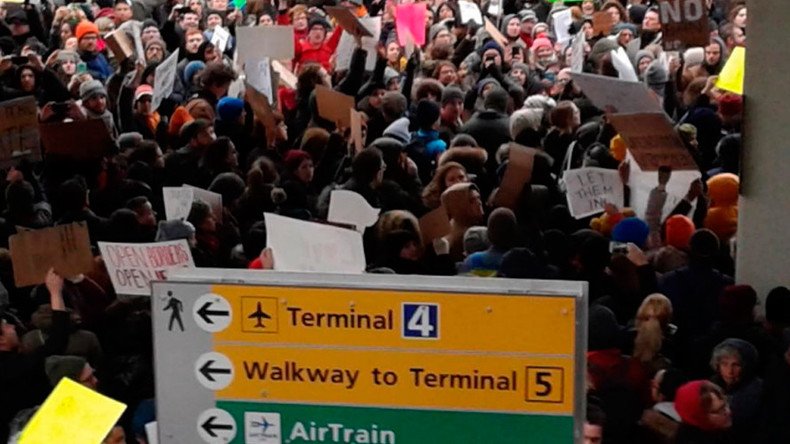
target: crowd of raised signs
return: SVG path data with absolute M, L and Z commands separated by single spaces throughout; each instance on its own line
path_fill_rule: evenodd
M 31 0 L 0 2 L 0 159 L 7 172 L 3 181 L 0 249 L 0 442 L 13 442 L 60 378 L 68 377 L 129 406 L 104 442 L 147 442 L 145 424 L 155 420 L 150 301 L 147 284 L 174 266 L 273 269 L 325 269 L 341 264 L 352 272 L 575 280 L 588 281 L 590 302 L 585 443 L 790 443 L 790 291 L 783 286 L 761 295 L 745 282 L 734 284 L 741 142 L 743 54 L 747 45 L 747 6 L 739 0 L 608 0 L 557 1 L 537 0 L 448 1 L 334 0 L 98 0 L 85 3 Z M 51 247 L 69 236 L 26 250 L 38 230 L 67 225 L 87 232 L 92 251 L 84 271 L 67 277 L 40 267 L 63 252 Z M 311 225 L 291 225 L 293 235 L 273 239 L 274 225 L 284 217 Z M 336 229 L 359 238 L 359 242 L 330 242 Z M 20 278 L 24 267 L 40 268 L 32 280 Z M 512 442 L 533 442 L 534 437 L 513 437 Z M 149 244 L 171 242 L 157 250 Z

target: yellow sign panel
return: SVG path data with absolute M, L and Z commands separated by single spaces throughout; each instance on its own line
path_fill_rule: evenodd
M 225 388 L 216 392 L 217 398 L 252 401 L 377 406 L 529 413 L 572 414 L 574 406 L 573 356 L 542 356 L 505 354 L 476 356 L 465 353 L 377 350 L 348 350 L 316 347 L 304 348 L 273 346 L 216 345 L 215 351 L 227 357 L 233 366 L 232 382 Z
M 544 296 L 529 296 L 527 304 L 522 296 L 359 289 L 337 289 L 292 287 L 214 286 L 212 291 L 226 299 L 232 307 L 233 315 L 228 327 L 214 335 L 215 342 L 259 342 L 283 344 L 328 345 L 393 348 L 457 350 L 572 355 L 575 351 L 575 299 Z
M 125 410 L 126 405 L 98 393 L 67 378 L 63 378 L 46 400 L 27 425 L 21 435 L 19 444 L 76 444 L 101 443 Z

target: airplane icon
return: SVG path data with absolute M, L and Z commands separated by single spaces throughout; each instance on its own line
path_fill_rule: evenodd
M 271 319 L 271 316 L 267 314 L 262 310 L 261 303 L 257 301 L 257 308 L 255 312 L 248 316 L 248 319 L 256 319 L 256 323 L 255 328 L 265 328 L 265 325 L 263 323 L 263 319 Z
M 262 421 L 263 422 L 253 421 L 252 422 L 251 426 L 256 427 L 261 427 L 262 429 L 261 434 L 265 434 L 269 428 L 269 427 L 274 426 L 274 424 L 267 421 L 265 417 L 264 417 Z

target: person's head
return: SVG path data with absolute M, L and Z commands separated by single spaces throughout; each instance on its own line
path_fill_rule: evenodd
M 654 403 L 663 402 L 674 402 L 677 390 L 681 386 L 687 381 L 684 373 L 677 369 L 671 368 L 658 370 L 651 381 L 651 397 Z
M 403 230 L 411 232 L 417 239 L 421 239 L 421 233 L 418 220 L 412 213 L 404 210 L 390 210 L 381 215 L 376 225 L 376 236 L 379 241 L 383 240 L 392 232 Z
M 196 238 L 199 244 L 204 244 L 212 249 L 218 247 L 218 239 L 216 239 L 217 221 L 209 205 L 203 201 L 197 199 L 193 201 L 187 221 L 194 226 Z
M 659 32 L 661 29 L 661 23 L 658 8 L 650 7 L 646 12 L 643 18 L 642 23 L 642 27 L 643 31 L 655 32 Z
M 651 362 L 660 351 L 663 343 L 664 332 L 667 328 L 672 317 L 672 304 L 666 296 L 657 293 L 649 296 L 643 301 L 638 310 L 636 316 L 636 325 L 637 335 L 634 342 L 634 357 L 642 362 Z
M 28 34 L 30 32 L 30 28 L 25 10 L 21 8 L 8 12 L 5 17 L 5 21 L 9 26 L 12 36 L 19 36 Z
M 117 26 L 127 21 L 132 19 L 132 10 L 129 4 L 126 0 L 120 0 L 116 2 L 113 11 L 114 21 Z
M 162 151 L 158 144 L 154 141 L 146 140 L 142 140 L 132 151 L 129 155 L 129 160 L 128 162 L 130 165 L 138 161 L 143 163 L 152 168 L 159 169 L 164 168 L 164 156 Z
M 521 86 L 526 85 L 527 77 L 528 79 L 529 70 L 526 64 L 522 63 L 514 63 L 509 73 L 509 76 L 516 80 L 516 83 Z
M 597 405 L 592 403 L 588 403 L 583 430 L 583 444 L 603 444 L 604 427 L 606 418 L 604 411 Z
M 179 21 L 179 25 L 182 30 L 197 29 L 199 28 L 200 20 L 200 16 L 193 10 L 188 10 L 181 14 Z
M 151 104 L 153 93 L 153 89 L 150 85 L 142 84 L 136 88 L 134 95 L 134 109 L 136 114 L 147 116 L 151 114 Z
M 0 310 L 0 351 L 8 352 L 17 350 L 20 344 L 19 335 L 17 331 L 17 319 L 10 315 Z
M 721 39 L 723 39 L 729 50 L 731 50 L 737 46 L 744 46 L 746 42 L 746 37 L 743 28 L 736 26 L 731 23 L 723 24 L 719 29 L 719 35 Z
M 295 31 L 302 32 L 306 31 L 308 27 L 308 18 L 307 9 L 305 5 L 297 4 L 290 10 L 289 14 Z
M 744 29 L 746 28 L 747 20 L 747 9 L 746 5 L 743 4 L 735 6 L 730 12 L 729 15 L 729 22 L 735 26 Z
M 387 43 L 386 50 L 386 56 L 389 63 L 392 64 L 399 63 L 403 53 L 403 51 L 397 40 L 393 38 L 393 40 Z
M 61 42 L 65 43 L 68 39 L 74 36 L 74 25 L 68 21 L 64 21 L 60 26 L 59 31 L 58 29 Z
M 514 40 L 520 36 L 521 32 L 521 19 L 516 15 L 511 16 L 503 26 L 505 32 L 505 36 L 510 40 Z
M 227 0 L 210 0 L 207 2 L 209 9 L 219 11 L 227 11 L 228 7 L 228 3 Z
M 484 64 L 491 62 L 497 66 L 502 66 L 503 50 L 496 42 L 492 40 L 484 44 L 479 51 L 482 62 Z
M 580 126 L 580 112 L 577 106 L 571 101 L 560 101 L 557 105 L 549 114 L 549 118 L 551 125 L 560 129 L 567 131 L 571 131 Z
M 206 64 L 206 68 L 202 72 L 200 76 L 200 84 L 203 89 L 210 92 L 216 97 L 220 99 L 226 96 L 231 83 L 237 78 L 237 74 L 232 67 L 228 66 L 221 62 L 212 62 Z
M 329 24 L 324 19 L 320 18 L 315 18 L 310 20 L 308 29 L 307 40 L 311 46 L 315 47 L 319 47 L 324 41 L 328 32 L 329 28 Z
M 147 21 L 143 23 L 143 28 L 141 34 L 141 40 L 144 46 L 150 41 L 156 39 L 161 39 L 161 35 L 158 28 L 156 22 L 151 21 Z
M 25 65 L 19 68 L 18 72 L 19 80 L 19 86 L 22 91 L 26 93 L 32 93 L 36 88 L 36 79 L 35 70 L 30 66 Z
M 455 18 L 456 13 L 450 2 L 444 2 L 437 8 L 438 18 L 440 21 L 446 19 Z
M 144 196 L 139 196 L 129 200 L 126 204 L 125 207 L 135 213 L 138 222 L 140 226 L 150 228 L 152 229 L 156 227 L 157 223 L 156 218 L 156 213 L 153 209 L 150 201 Z
M 790 289 L 784 286 L 780 286 L 772 289 L 767 295 L 765 305 L 765 319 L 770 325 L 774 325 L 781 328 L 790 326 Z
M 309 184 L 312 180 L 314 175 L 314 163 L 311 155 L 305 151 L 299 150 L 289 150 L 284 159 L 284 163 L 287 171 L 295 178 L 299 181 L 305 184 Z
M 687 424 L 707 432 L 723 431 L 730 428 L 732 424 L 732 416 L 727 399 L 721 387 L 711 382 L 704 380 L 696 380 L 684 384 L 677 390 L 675 400 L 675 407 L 683 423 Z
M 94 53 L 98 51 L 97 45 L 99 34 L 99 29 L 94 23 L 84 20 L 78 24 L 75 30 L 75 36 L 78 41 L 78 46 L 80 51 L 88 53 Z
M 440 108 L 436 101 L 426 99 L 422 99 L 417 104 L 414 120 L 415 120 L 418 129 L 425 131 L 433 130 L 438 128 L 440 116 Z
M 202 32 L 197 28 L 189 28 L 185 34 L 185 42 L 184 47 L 187 53 L 192 54 L 197 54 L 199 48 L 204 41 L 204 36 Z
M 97 80 L 91 80 L 80 85 L 79 91 L 83 107 L 97 114 L 103 114 L 107 109 L 107 93 L 102 83 Z
M 621 23 L 613 27 L 613 34 L 617 36 L 617 41 L 619 45 L 625 48 L 635 38 L 636 32 L 635 28 L 633 25 L 625 23 Z
M 722 59 L 722 48 L 720 43 L 718 39 L 711 39 L 710 43 L 705 47 L 704 62 L 706 65 L 711 67 L 719 65 Z
M 597 10 L 596 4 L 596 0 L 583 0 L 581 4 L 581 10 L 583 15 L 588 16 L 592 16 Z
M 627 21 L 627 15 L 624 8 L 618 2 L 614 1 L 609 1 L 604 7 L 604 11 L 609 15 L 613 24 L 618 24 L 618 23 Z
M 119 425 L 115 425 L 110 431 L 101 444 L 126 444 L 126 436 L 123 427 Z
M 487 224 L 487 234 L 492 247 L 497 250 L 503 252 L 512 248 L 518 243 L 519 235 L 519 230 L 515 214 L 509 208 L 503 207 L 495 209 L 489 216 Z
M 703 77 L 699 77 L 692 80 L 687 86 L 683 93 L 682 98 L 684 105 L 688 107 L 694 106 L 697 102 L 703 96 L 702 92 L 707 84 L 707 79 Z M 714 46 L 718 48 L 718 44 Z
M 757 294 L 754 288 L 748 285 L 728 285 L 720 294 L 718 300 L 718 308 L 720 321 L 726 325 L 742 327 L 752 325 L 754 321 L 754 310 L 758 300 Z
M 238 98 L 232 97 L 224 97 L 217 102 L 217 119 L 224 122 L 231 122 L 242 123 L 245 116 L 244 101 Z
M 447 26 L 442 21 L 431 26 L 429 32 L 429 38 L 434 47 L 439 46 L 444 46 L 452 44 L 452 35 L 450 31 Z
M 557 59 L 552 42 L 546 37 L 539 37 L 534 40 L 531 49 L 537 62 L 546 67 Z
M 198 17 L 198 18 L 203 17 L 203 11 L 205 4 L 204 0 L 187 0 L 189 1 L 185 2 L 190 8 Z
M 52 387 L 57 386 L 61 379 L 66 377 L 87 387 L 94 390 L 98 388 L 98 381 L 90 364 L 82 357 L 67 355 L 53 355 L 46 358 L 44 365 L 46 375 Z
M 383 160 L 381 152 L 375 148 L 365 148 L 355 155 L 352 161 L 352 177 L 361 184 L 368 185 L 372 188 L 376 188 L 382 183 L 386 166 Z
M 671 246 L 680 250 L 684 251 L 688 250 L 691 238 L 695 230 L 695 226 L 692 220 L 684 215 L 673 215 L 666 219 L 664 226 L 664 241 L 666 245 Z
M 205 163 L 215 172 L 223 172 L 232 170 L 238 167 L 238 153 L 232 141 L 227 137 L 220 137 L 211 142 L 208 146 L 205 153 L 204 158 Z
M 457 70 L 455 66 L 452 62 L 448 61 L 439 61 L 436 66 L 433 73 L 433 77 L 443 84 L 445 87 L 451 84 L 457 83 L 458 78 L 457 74 Z
M 275 22 L 273 17 L 271 14 L 267 13 L 263 12 L 265 13 L 261 13 L 258 19 L 258 25 L 261 26 L 274 26 Z
M 446 121 L 454 121 L 458 119 L 463 111 L 463 104 L 464 96 L 462 90 L 454 86 L 448 86 L 442 91 L 441 106 L 441 111 L 442 119 Z
M 212 30 L 216 27 L 222 27 L 224 19 L 223 18 L 224 13 L 220 11 L 210 10 L 206 18 L 206 25 L 207 29 L 212 29 Z
M 144 47 L 144 52 L 146 61 L 149 65 L 159 63 L 163 61 L 165 57 L 166 45 L 160 38 L 153 38 L 146 43 Z
M 710 363 L 711 367 L 723 384 L 725 389 L 730 389 L 742 382 L 747 381 L 752 378 L 759 358 L 756 348 L 750 343 L 741 339 L 729 338 L 719 344 L 714 348 Z
M 534 28 L 538 21 L 537 16 L 532 9 L 524 9 L 520 12 L 521 28 L 521 32 L 526 35 L 531 36 Z
M 487 110 L 492 110 L 503 114 L 507 113 L 509 96 L 503 88 L 496 86 L 484 97 L 484 108 Z
M 181 129 L 180 133 L 181 139 L 186 141 L 191 147 L 199 149 L 206 149 L 216 138 L 213 124 L 207 120 L 199 118 L 185 124 Z

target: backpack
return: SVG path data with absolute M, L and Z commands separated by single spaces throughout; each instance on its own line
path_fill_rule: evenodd
M 426 184 L 430 182 L 433 172 L 436 167 L 436 159 L 429 156 L 427 150 L 426 144 L 422 138 L 418 137 L 416 131 L 411 136 L 411 141 L 406 145 L 404 149 L 408 157 L 414 161 L 418 169 L 418 173 L 421 183 Z

